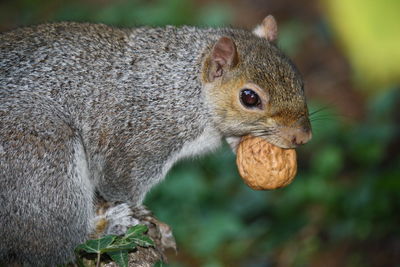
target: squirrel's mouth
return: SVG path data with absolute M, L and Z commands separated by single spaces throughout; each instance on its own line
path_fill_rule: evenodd
M 237 148 L 240 142 L 242 137 L 240 136 L 233 136 L 229 137 L 226 137 L 226 140 L 229 145 L 234 153 L 236 154 Z
M 291 140 L 285 136 L 277 135 L 271 135 L 263 138 L 266 140 L 266 141 L 274 145 L 284 149 L 293 148 L 295 148 L 299 146 L 299 144 L 296 144 Z M 237 149 L 242 137 L 243 136 L 231 136 L 225 138 L 227 142 L 231 148 L 234 153 L 236 154 Z

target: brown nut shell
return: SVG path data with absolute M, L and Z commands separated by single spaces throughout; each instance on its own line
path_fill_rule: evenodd
M 246 184 L 253 189 L 258 190 L 271 190 L 286 186 L 291 183 L 295 176 L 297 171 L 296 151 L 293 149 L 283 149 L 269 143 L 264 139 L 260 137 L 246 136 L 242 138 L 237 150 L 237 159 L 236 161 L 238 168 L 240 174 Z

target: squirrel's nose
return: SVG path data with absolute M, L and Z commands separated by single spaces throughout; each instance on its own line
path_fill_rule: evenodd
M 292 138 L 291 140 L 294 146 L 295 145 L 301 145 L 307 143 L 312 137 L 312 132 L 310 128 L 306 127 L 301 127 L 293 130 L 292 134 Z

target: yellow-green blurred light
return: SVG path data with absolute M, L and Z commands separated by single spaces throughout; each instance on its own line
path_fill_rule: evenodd
M 354 68 L 357 82 L 371 89 L 383 89 L 387 86 L 400 83 L 400 1 L 396 0 L 323 0 L 327 11 L 329 19 L 337 35 L 338 41 L 342 44 L 349 59 Z

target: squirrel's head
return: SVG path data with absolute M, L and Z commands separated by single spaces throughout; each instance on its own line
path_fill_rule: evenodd
M 302 79 L 300 75 L 288 58 L 284 56 L 274 43 L 277 37 L 277 26 L 275 20 L 272 16 L 268 16 L 252 33 L 246 32 L 228 32 L 212 46 L 204 61 L 202 79 L 204 83 L 206 98 L 220 131 L 229 140 L 233 140 L 233 148 L 239 138 L 244 135 L 251 134 L 255 136 L 261 136 L 271 143 L 283 148 L 292 148 L 305 143 L 311 139 L 311 126 L 304 91 Z

